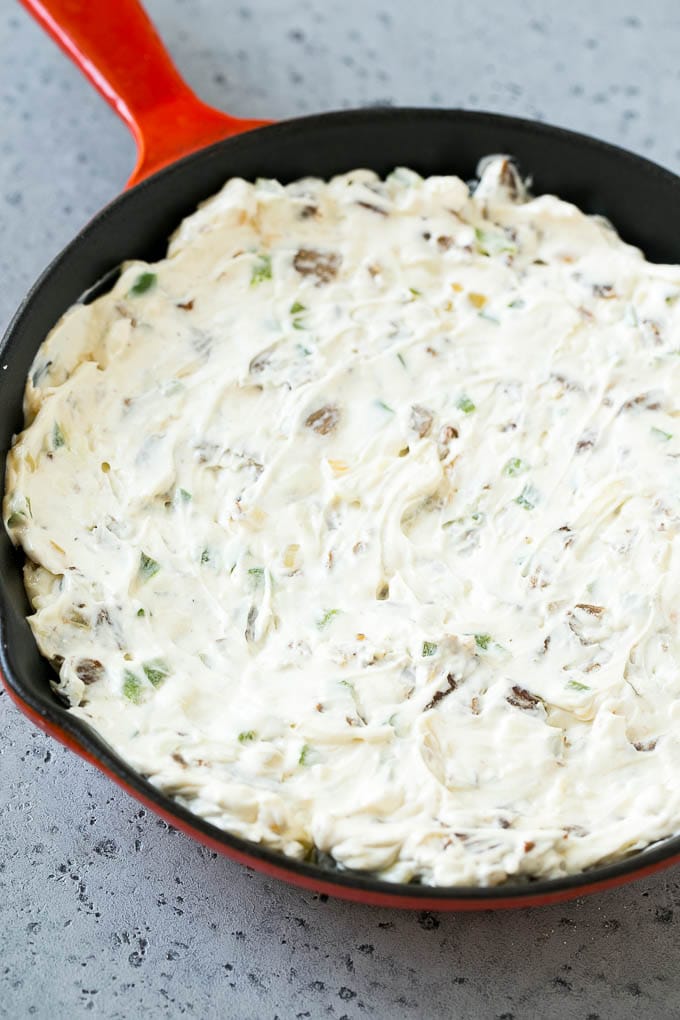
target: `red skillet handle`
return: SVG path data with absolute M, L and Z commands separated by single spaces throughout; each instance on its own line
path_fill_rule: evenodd
M 138 160 L 127 186 L 132 185 L 179 158 L 216 141 L 261 125 L 266 122 L 233 118 L 203 103 L 181 78 L 146 12 L 137 0 L 20 0 L 23 4 L 90 80 L 131 129 L 137 144 Z

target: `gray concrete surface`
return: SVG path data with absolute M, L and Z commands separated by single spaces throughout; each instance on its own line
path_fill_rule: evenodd
M 388 1018 L 396 1020 L 663 1018 L 680 1018 L 680 870 L 572 904 L 532 911 L 458 916 L 390 912 L 334 902 L 269 881 L 202 849 L 145 812 L 93 770 L 29 726 L 4 696 L 0 696 L 0 1015 L 20 1020 L 25 1017 L 175 1018 Z M 385 102 L 482 108 L 521 114 L 586 131 L 629 147 L 675 169 L 679 169 L 680 7 L 676 0 L 481 1 L 290 0 L 149 0 L 149 7 L 186 77 L 206 99 L 232 112 L 280 118 L 316 110 Z M 48 260 L 124 182 L 133 164 L 133 146 L 112 113 L 27 16 L 11 0 L 3 0 L 0 10 L 0 315 L 4 325 L 25 290 Z

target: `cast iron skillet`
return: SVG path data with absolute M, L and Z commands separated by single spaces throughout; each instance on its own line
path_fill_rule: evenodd
M 155 259 L 163 256 L 167 238 L 179 221 L 232 176 L 271 176 L 287 182 L 305 175 L 328 176 L 364 166 L 385 174 L 396 165 L 407 165 L 424 174 L 456 173 L 464 179 L 473 178 L 479 158 L 490 153 L 512 153 L 538 193 L 552 192 L 610 218 L 626 240 L 640 246 L 652 261 L 680 262 L 680 179 L 643 159 L 587 137 L 519 119 L 457 110 L 373 109 L 308 117 L 267 127 L 232 119 L 202 104 L 182 81 L 137 0 L 22 0 L 131 126 L 139 145 L 139 160 L 131 181 L 134 185 L 95 217 L 45 271 L 19 308 L 0 347 L 0 479 L 4 476 L 5 452 L 21 425 L 24 382 L 37 347 L 64 311 L 103 278 L 126 258 Z M 370 876 L 298 862 L 217 829 L 165 797 L 114 754 L 89 726 L 70 715 L 52 694 L 48 682 L 50 667 L 39 653 L 25 619 L 28 607 L 21 576 L 21 559 L 0 528 L 0 665 L 8 692 L 31 721 L 84 757 L 158 815 L 208 846 L 257 869 L 322 893 L 384 906 L 464 910 L 547 904 L 628 881 L 680 860 L 680 837 L 673 837 L 617 863 L 561 879 L 506 884 L 495 888 L 444 888 L 388 883 Z

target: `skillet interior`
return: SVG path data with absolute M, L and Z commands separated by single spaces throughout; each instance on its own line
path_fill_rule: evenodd
M 169 234 L 197 203 L 217 191 L 229 176 L 274 176 L 285 182 L 309 175 L 326 177 L 361 166 L 383 173 L 404 164 L 424 174 L 456 174 L 465 179 L 473 178 L 479 158 L 490 153 L 512 153 L 524 174 L 532 175 L 534 193 L 553 192 L 590 212 L 607 215 L 625 240 L 640 246 L 651 261 L 680 262 L 680 179 L 646 160 L 580 135 L 514 118 L 460 111 L 378 109 L 303 118 L 226 140 L 175 164 L 121 196 L 97 215 L 47 269 L 20 307 L 0 347 L 0 475 L 4 480 L 5 458 L 13 434 L 21 428 L 24 381 L 38 345 L 67 308 L 123 260 L 134 257 L 152 260 L 163 256 Z M 57 725 L 126 785 L 147 799 L 184 829 L 288 877 L 333 888 L 337 893 L 379 902 L 400 899 L 400 905 L 474 906 L 492 907 L 497 901 L 533 903 L 562 892 L 562 899 L 680 856 L 680 837 L 674 837 L 621 861 L 574 876 L 484 889 L 451 887 L 444 889 L 389 883 L 371 877 L 298 862 L 222 832 L 159 793 L 118 758 L 88 726 L 67 713 L 48 688 L 50 668 L 39 653 L 25 619 L 28 606 L 21 574 L 21 558 L 0 528 L 0 666 L 13 693 L 44 720 Z

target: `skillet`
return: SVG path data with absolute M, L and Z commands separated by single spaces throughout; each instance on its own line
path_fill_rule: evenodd
M 274 125 L 234 119 L 202 103 L 183 82 L 144 11 L 136 0 L 21 0 L 79 66 L 130 127 L 138 144 L 138 161 L 126 191 L 99 213 L 47 268 L 21 304 L 0 346 L 0 478 L 13 434 L 21 429 L 23 386 L 37 348 L 64 311 L 78 299 L 89 300 L 108 288 L 121 261 L 131 258 L 154 260 L 163 257 L 170 232 L 204 199 L 215 193 L 227 178 L 270 176 L 286 182 L 308 175 L 327 177 L 362 166 L 387 174 L 395 165 L 406 165 L 422 173 L 473 177 L 480 157 L 493 153 L 509 153 L 532 179 L 534 194 L 553 192 L 590 212 L 608 216 L 625 241 L 638 245 L 653 262 L 680 262 L 680 179 L 648 161 L 585 136 L 521 119 L 452 109 L 367 109 L 307 117 Z M 155 813 L 209 847 L 264 872 L 318 892 L 375 905 L 440 910 L 472 910 L 554 903 L 641 877 L 680 860 L 680 836 L 672 837 L 615 863 L 562 878 L 508 883 L 490 888 L 446 887 L 390 883 L 372 876 L 294 860 L 224 832 L 176 804 L 123 762 L 86 723 L 70 715 L 49 688 L 50 665 L 41 657 L 25 619 L 29 609 L 21 574 L 21 557 L 0 528 L 0 671 L 9 695 L 33 723 L 85 758 Z

